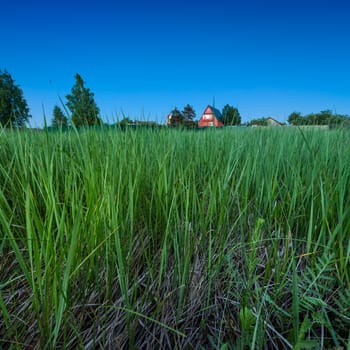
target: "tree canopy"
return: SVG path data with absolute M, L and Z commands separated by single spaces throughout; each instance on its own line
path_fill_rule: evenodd
M 100 111 L 95 102 L 94 98 L 94 94 L 89 89 L 85 87 L 84 82 L 82 78 L 79 74 L 75 74 L 75 83 L 71 90 L 71 94 L 66 96 L 67 100 L 67 106 L 71 113 L 71 119 L 72 123 L 76 126 L 97 125 L 101 125 L 102 121 L 99 115 Z
M 168 116 L 167 121 L 168 126 L 172 127 L 176 127 L 180 126 L 184 128 L 194 128 L 198 125 L 197 124 L 193 119 L 197 116 L 196 115 L 195 111 L 191 105 L 187 104 L 184 108 L 182 112 L 176 107 L 172 110 Z
M 23 96 L 23 92 L 19 86 L 15 84 L 15 82 L 11 75 L 5 70 L 2 72 L 0 69 L 0 125 L 4 127 L 23 127 L 30 117 L 29 110 L 27 103 Z
M 115 124 L 118 125 L 126 125 L 135 123 L 133 121 L 133 119 L 132 121 L 129 117 L 125 117 L 123 118 Z
M 184 121 L 184 117 L 180 110 L 176 107 L 170 112 L 169 117 L 169 126 L 177 126 L 182 125 Z
M 52 127 L 67 127 L 68 125 L 68 118 L 65 116 L 63 112 L 59 106 L 55 105 L 53 111 Z
M 237 108 L 226 104 L 223 109 L 222 112 L 222 118 L 224 125 L 240 125 L 241 123 L 241 117 L 239 112 Z
M 196 117 L 196 113 L 192 106 L 189 104 L 187 104 L 184 108 L 182 112 L 182 114 L 185 120 L 192 121 Z
M 292 125 L 301 125 L 303 122 L 303 118 L 300 112 L 294 112 L 290 114 L 288 118 L 288 123 Z
M 289 115 L 288 119 L 288 123 L 292 125 L 337 125 L 347 123 L 349 122 L 349 116 L 340 114 L 334 113 L 330 110 L 325 110 L 318 113 L 311 113 L 303 116 L 298 112 L 294 112 Z
M 256 119 L 253 119 L 249 122 L 246 124 L 249 126 L 268 126 L 268 119 L 266 118 L 260 118 Z

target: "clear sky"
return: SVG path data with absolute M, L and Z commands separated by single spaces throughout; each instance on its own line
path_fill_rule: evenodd
M 0 55 L 0 69 L 7 69 L 23 90 L 32 114 L 31 125 L 43 126 L 43 109 L 50 122 L 54 105 L 61 103 L 59 97 L 64 101 L 74 82 L 74 73 L 79 73 L 94 94 L 103 119 L 111 121 L 124 114 L 133 119 L 140 118 L 163 122 L 170 110 L 176 106 L 181 109 L 188 103 L 194 106 L 198 118 L 205 107 L 215 99 L 216 107 L 221 109 L 226 103 L 238 107 L 244 121 L 269 116 L 285 121 L 291 112 L 298 111 L 304 114 L 330 109 L 343 114 L 350 114 L 350 2 L 345 0 L 298 0 L 260 1 L 256 0 L 174 1 L 139 1 L 128 0 L 70 1 L 0 0 L 0 30 L 1 34 Z

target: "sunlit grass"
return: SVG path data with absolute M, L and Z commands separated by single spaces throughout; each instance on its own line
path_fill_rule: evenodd
M 292 128 L 191 131 L 169 130 L 92 130 L 61 132 L 0 132 L 0 345 L 4 348 L 88 349 L 105 348 L 220 348 L 225 345 L 229 348 L 290 348 L 346 346 L 350 327 L 350 272 L 349 268 L 350 246 L 350 139 L 347 130 L 300 130 Z

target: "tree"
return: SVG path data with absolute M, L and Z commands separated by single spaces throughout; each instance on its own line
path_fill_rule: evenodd
M 288 118 L 288 123 L 292 125 L 303 125 L 303 123 L 305 123 L 304 117 L 302 117 L 301 113 L 297 112 L 294 112 L 290 114 Z
M 335 116 L 331 110 L 325 110 L 316 114 L 315 121 L 317 125 L 328 125 L 332 124 Z
M 177 110 L 179 109 L 175 107 L 170 113 L 168 117 L 168 125 L 171 126 L 177 126 L 182 125 L 184 121 L 184 117 L 180 110 Z
M 72 122 L 75 126 L 90 125 L 101 125 L 102 122 L 99 116 L 100 111 L 96 104 L 94 100 L 94 95 L 89 89 L 84 86 L 84 82 L 82 78 L 79 74 L 75 74 L 75 83 L 71 90 L 71 94 L 66 96 L 67 100 L 67 106 L 72 113 L 71 118 Z
M 237 108 L 226 104 L 223 109 L 222 112 L 222 118 L 224 125 L 240 125 L 241 123 L 241 117 L 239 112 Z
M 196 116 L 196 115 L 195 111 L 191 105 L 187 104 L 184 108 L 182 112 L 182 114 L 185 120 L 189 121 L 193 121 L 193 120 Z
M 259 119 L 254 119 L 250 121 L 247 125 L 250 126 L 268 126 L 268 122 L 267 118 L 257 118 Z
M 128 117 L 124 117 L 124 118 L 117 122 L 116 125 L 124 125 L 133 124 L 133 121 Z
M 53 111 L 52 127 L 67 127 L 68 125 L 68 118 L 65 116 L 63 112 L 59 106 L 55 105 Z
M 346 115 L 336 114 L 329 110 L 325 110 L 318 113 L 311 113 L 303 117 L 300 113 L 296 112 L 291 113 L 288 118 L 288 122 L 292 125 L 331 125 L 333 126 L 343 124 L 347 122 L 348 118 Z
M 3 73 L 0 69 L 0 125 L 7 127 L 24 127 L 26 123 L 31 116 L 29 113 L 29 109 L 26 101 L 23 96 L 23 92 L 19 86 L 15 84 L 15 82 L 9 73 L 5 69 Z

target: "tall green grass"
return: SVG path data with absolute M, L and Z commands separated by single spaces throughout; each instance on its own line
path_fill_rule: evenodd
M 294 349 L 348 346 L 350 324 L 350 192 L 350 139 L 347 130 L 262 129 L 190 131 L 168 130 L 90 130 L 63 132 L 0 131 L 0 347 L 15 349 L 177 348 Z

